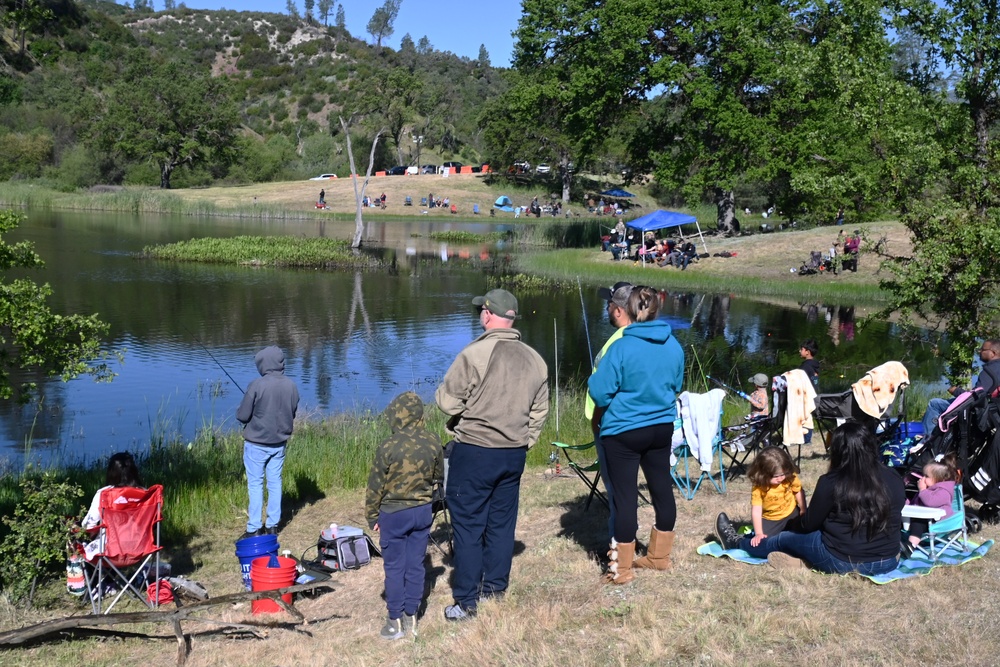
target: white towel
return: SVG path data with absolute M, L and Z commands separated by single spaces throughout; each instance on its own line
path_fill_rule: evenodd
M 722 402 L 725 396 L 725 391 L 721 389 L 713 389 L 705 394 L 694 394 L 686 391 L 679 396 L 684 437 L 691 451 L 697 455 L 702 471 L 711 472 L 714 440 L 719 434 L 720 415 Z

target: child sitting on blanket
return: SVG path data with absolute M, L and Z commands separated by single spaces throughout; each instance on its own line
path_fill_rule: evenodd
M 923 469 L 923 476 L 919 478 L 917 483 L 919 491 L 912 504 L 925 507 L 942 509 L 946 512 L 943 519 L 955 513 L 952 506 L 955 492 L 955 488 L 960 476 L 957 466 L 957 458 L 954 452 L 943 455 L 938 455 L 935 460 L 925 465 Z M 908 540 L 911 547 L 916 547 L 920 543 L 922 536 L 928 531 L 929 521 L 922 519 L 911 519 Z
M 754 536 L 741 538 L 739 546 L 730 544 L 720 536 L 720 542 L 724 548 L 744 548 L 743 544 L 748 541 L 751 546 L 757 547 L 764 538 L 775 535 L 782 531 L 795 528 L 806 509 L 805 496 L 794 465 L 788 453 L 782 447 L 770 446 L 761 451 L 748 469 L 747 476 L 752 485 L 751 514 Z M 722 512 L 716 524 L 730 524 L 728 517 Z

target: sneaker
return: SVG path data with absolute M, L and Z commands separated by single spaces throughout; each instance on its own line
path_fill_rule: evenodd
M 262 529 L 262 530 L 258 532 L 262 535 L 278 535 L 278 526 L 271 526 Z
M 781 570 L 786 569 L 802 569 L 806 566 L 802 560 L 781 552 L 773 552 L 768 555 L 768 562 L 771 567 Z
M 404 613 L 401 626 L 403 633 L 415 637 L 417 636 L 417 618 L 416 614 L 412 615 L 406 614 Z
M 454 604 L 446 607 L 444 611 L 445 621 L 458 622 L 469 620 L 476 616 L 476 612 L 475 608 L 467 609 L 458 604 Z
M 719 542 L 724 550 L 730 550 L 738 548 L 741 539 L 740 536 L 725 513 L 720 513 L 717 518 L 715 532 Z
M 387 640 L 396 640 L 404 637 L 404 633 L 401 619 L 387 619 L 385 626 L 380 630 L 380 637 Z
M 234 541 L 238 542 L 245 539 L 257 537 L 263 534 L 263 529 L 259 529 L 255 531 L 246 531 Z

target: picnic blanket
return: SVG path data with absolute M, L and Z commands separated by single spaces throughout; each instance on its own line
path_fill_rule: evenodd
M 964 551 L 953 546 L 947 548 L 938 560 L 932 562 L 926 555 L 918 551 L 900 562 L 896 569 L 884 574 L 869 576 L 861 575 L 877 584 L 883 584 L 898 580 L 927 574 L 936 567 L 946 565 L 960 565 L 983 557 L 993 545 L 994 540 L 988 540 L 980 544 L 968 541 L 969 550 Z M 766 564 L 768 560 L 750 556 L 746 551 L 739 549 L 725 550 L 715 541 L 702 544 L 697 550 L 697 554 L 712 556 L 717 558 L 725 556 L 737 561 L 754 565 Z

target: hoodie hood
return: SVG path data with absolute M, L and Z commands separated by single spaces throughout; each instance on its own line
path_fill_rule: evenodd
M 630 336 L 642 339 L 657 344 L 662 344 L 672 336 L 672 327 L 664 320 L 657 319 L 649 322 L 634 323 L 629 325 L 624 329 L 623 336 Z
M 389 422 L 392 433 L 396 433 L 408 427 L 418 425 L 422 420 L 424 409 L 424 403 L 416 393 L 407 391 L 394 398 L 382 413 Z
M 255 356 L 255 364 L 261 376 L 271 373 L 283 373 L 285 366 L 285 359 L 283 351 L 278 346 L 269 346 L 259 351 Z

